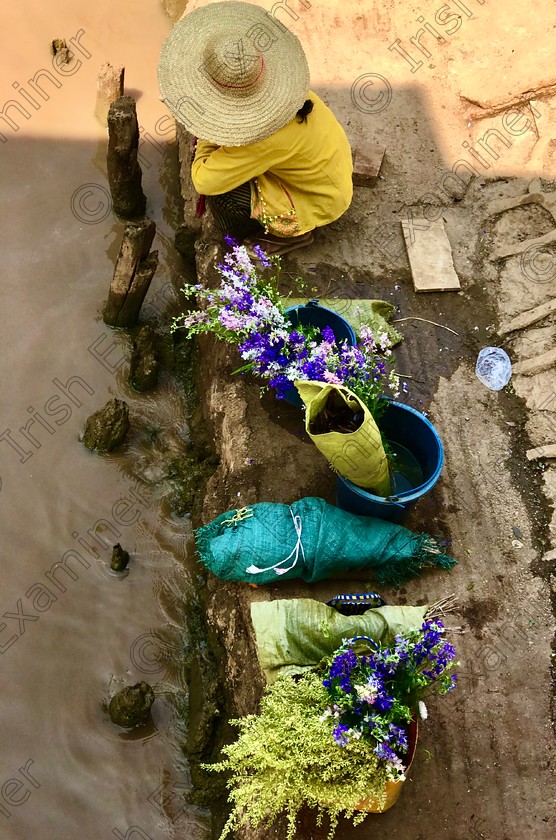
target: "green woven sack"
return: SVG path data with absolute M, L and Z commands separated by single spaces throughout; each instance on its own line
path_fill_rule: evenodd
M 307 433 L 319 450 L 327 459 L 335 471 L 358 486 L 373 491 L 377 496 L 386 497 L 391 494 L 391 486 L 388 463 L 379 430 L 369 410 L 359 398 L 347 388 L 336 385 L 297 379 L 294 383 L 306 407 L 305 426 Z M 314 434 L 310 431 L 317 418 L 327 405 L 330 397 L 338 406 L 345 405 L 354 411 L 363 413 L 363 422 L 356 431 L 345 433 L 335 431 L 321 434 Z
M 218 577 L 225 580 L 239 580 L 259 584 L 274 583 L 280 579 L 300 578 L 309 583 L 332 577 L 340 577 L 350 570 L 363 571 L 383 583 L 397 585 L 419 573 L 423 567 L 434 566 L 449 569 L 456 561 L 443 553 L 434 539 L 425 534 L 415 534 L 402 526 L 384 520 L 354 515 L 326 503 L 323 499 L 310 497 L 295 502 L 291 505 L 262 503 L 224 513 L 196 531 L 197 549 L 202 563 Z
M 345 616 L 326 604 L 306 598 L 291 600 L 258 601 L 251 604 L 251 617 L 255 633 L 259 661 L 268 683 L 272 683 L 280 674 L 293 675 L 311 669 L 325 657 L 332 655 L 342 644 L 345 639 L 363 635 L 385 645 L 392 644 L 396 635 L 420 628 L 429 606 L 385 606 L 368 610 L 362 615 Z

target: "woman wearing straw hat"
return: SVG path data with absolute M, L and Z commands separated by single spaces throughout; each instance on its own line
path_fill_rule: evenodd
M 161 97 L 175 116 L 198 140 L 191 172 L 194 185 L 199 194 L 208 196 L 209 206 L 223 230 L 238 237 L 252 234 L 246 245 L 260 245 L 269 254 L 282 254 L 313 242 L 313 229 L 333 222 L 345 212 L 352 200 L 352 157 L 346 134 L 330 110 L 309 87 L 309 68 L 300 41 L 279 21 L 259 6 L 241 2 L 217 2 L 185 14 L 172 30 L 162 49 L 158 75 Z

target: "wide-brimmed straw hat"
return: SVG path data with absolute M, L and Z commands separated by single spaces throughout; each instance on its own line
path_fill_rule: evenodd
M 306 58 L 298 38 L 273 16 L 260 7 L 242 2 L 217 2 L 188 13 L 177 22 L 162 48 L 158 72 L 158 81 L 162 99 L 178 121 L 197 137 L 225 146 L 242 146 L 264 139 L 290 122 L 305 101 L 309 85 L 309 70 Z

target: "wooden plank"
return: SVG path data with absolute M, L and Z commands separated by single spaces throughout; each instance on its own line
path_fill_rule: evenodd
M 428 221 L 422 214 L 422 208 L 410 208 L 410 217 L 402 222 L 402 228 L 413 278 L 415 292 L 455 291 L 461 288 L 460 282 L 454 268 L 451 247 L 445 229 L 443 220 Z
M 528 460 L 547 459 L 551 459 L 556 458 L 556 443 L 552 444 L 542 445 L 526 451 L 526 456 Z
M 545 318 L 551 314 L 556 312 L 556 298 L 552 299 L 517 316 L 501 325 L 499 331 L 500 336 L 515 331 L 523 329 Z
M 542 236 L 530 239 L 523 240 L 512 244 L 499 247 L 492 255 L 491 259 L 503 259 L 507 257 L 524 253 L 535 246 L 538 248 L 556 241 L 556 230 L 552 230 Z
M 556 348 L 555 348 L 532 358 L 519 362 L 513 365 L 513 373 L 520 375 L 530 375 L 548 370 L 556 364 Z
M 538 204 L 548 211 L 556 222 L 556 192 L 543 193 L 541 190 L 541 182 L 539 178 L 535 178 L 530 182 L 527 193 L 516 197 L 494 199 L 487 205 L 485 215 L 489 216 L 499 214 L 511 209 L 533 203 Z

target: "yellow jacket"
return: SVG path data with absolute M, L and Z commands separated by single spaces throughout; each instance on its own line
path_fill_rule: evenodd
M 330 110 L 314 92 L 309 91 L 307 95 L 314 103 L 314 108 L 303 124 L 296 118 L 266 139 L 241 147 L 222 147 L 199 139 L 192 167 L 192 180 L 198 193 L 210 196 L 223 194 L 249 181 L 251 185 L 251 216 L 264 225 L 266 231 L 280 236 L 291 236 L 305 233 L 339 218 L 350 205 L 352 197 L 352 159 L 350 147 L 344 130 Z

